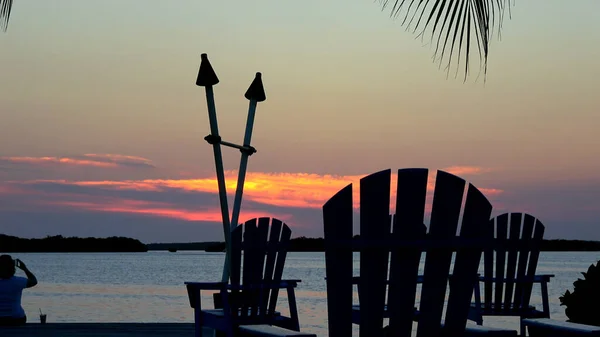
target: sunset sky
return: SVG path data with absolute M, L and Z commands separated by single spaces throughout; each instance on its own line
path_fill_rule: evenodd
M 275 216 L 289 223 L 294 236 L 322 237 L 322 206 L 336 191 L 368 174 L 390 168 L 422 167 L 453 172 L 480 188 L 494 205 L 494 214 L 520 210 L 535 215 L 547 226 L 546 238 L 600 240 L 600 6 L 599 0 L 516 0 L 511 19 L 505 20 L 501 38 L 492 41 L 486 82 L 478 75 L 476 62 L 466 83 L 432 63 L 433 49 L 428 40 L 418 39 L 372 0 L 241 1 L 69 0 L 53 1 L 15 0 L 8 31 L 0 34 L 0 233 L 24 237 L 65 236 L 130 236 L 145 242 L 180 242 L 222 240 L 222 232 L 212 149 L 203 139 L 209 132 L 204 90 L 195 84 L 201 53 L 207 53 L 221 82 L 214 88 L 221 135 L 230 142 L 242 142 L 248 104 L 243 95 L 257 71 L 262 71 L 267 100 L 258 105 L 252 144 L 259 151 L 250 158 L 241 221 L 256 216 Z M 240 154 L 238 150 L 223 149 L 231 208 Z

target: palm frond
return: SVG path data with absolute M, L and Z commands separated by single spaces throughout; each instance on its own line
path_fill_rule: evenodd
M 10 16 L 12 5 L 13 0 L 0 0 L 0 30 L 6 31 L 10 17 Z
M 430 45 L 435 45 L 434 62 L 439 62 L 440 69 L 443 65 L 449 76 L 451 66 L 454 62 L 457 64 L 455 77 L 457 76 L 463 62 L 465 82 L 470 72 L 471 55 L 476 44 L 480 65 L 480 72 L 482 68 L 486 76 L 490 42 L 497 26 L 499 36 L 506 9 L 510 12 L 511 0 L 379 0 L 383 10 L 391 7 L 391 17 L 401 18 L 401 24 L 423 39 L 430 32 Z

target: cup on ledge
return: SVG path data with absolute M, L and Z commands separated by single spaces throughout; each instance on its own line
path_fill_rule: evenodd
M 46 324 L 46 320 L 47 316 L 46 314 L 40 314 L 40 323 L 42 324 Z

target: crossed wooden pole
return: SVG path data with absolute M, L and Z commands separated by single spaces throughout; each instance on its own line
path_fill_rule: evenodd
M 201 54 L 201 63 L 198 75 L 196 85 L 204 87 L 205 89 L 209 120 L 211 133 L 204 138 L 213 148 L 223 226 L 224 236 L 226 244 L 226 255 L 222 278 L 222 282 L 227 282 L 229 278 L 231 265 L 230 260 L 231 256 L 231 232 L 237 225 L 241 206 L 244 183 L 247 167 L 248 159 L 252 154 L 256 153 L 256 149 L 250 145 L 257 103 L 265 101 L 266 98 L 260 72 L 257 72 L 255 78 L 246 92 L 245 96 L 249 101 L 248 113 L 245 133 L 243 144 L 239 145 L 234 143 L 223 141 L 219 135 L 214 97 L 213 86 L 220 82 L 210 63 L 206 54 Z M 230 222 L 226 187 L 221 149 L 221 145 L 241 150 L 241 157 L 233 209 Z

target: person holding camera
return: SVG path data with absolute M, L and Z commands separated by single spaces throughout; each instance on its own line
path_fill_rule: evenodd
M 24 311 L 21 305 L 22 289 L 34 287 L 38 282 L 36 278 L 22 261 L 18 259 L 13 260 L 10 255 L 0 255 L 0 326 L 12 326 L 25 324 L 27 319 Z M 20 268 L 26 274 L 27 278 L 15 276 L 16 268 Z

